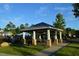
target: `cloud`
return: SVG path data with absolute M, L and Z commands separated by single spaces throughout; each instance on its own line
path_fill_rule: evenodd
M 41 13 L 46 12 L 44 11 L 48 8 L 44 7 L 40 7 L 37 11 L 37 13 Z
M 73 9 L 70 7 L 56 7 L 53 9 L 58 10 L 65 11 L 69 11 Z
M 3 6 L 4 10 L 10 10 L 10 5 L 8 4 L 4 4 Z
M 54 9 L 56 11 L 56 13 L 61 13 L 67 16 L 72 14 L 74 14 L 72 13 L 72 7 L 54 7 Z M 65 14 L 65 13 L 67 13 Z M 67 15 L 66 14 L 67 14 Z
M 53 9 L 58 10 L 67 10 L 67 8 L 61 7 L 56 7 Z
M 41 19 L 45 17 L 47 17 L 47 16 L 49 12 L 48 7 L 42 6 L 43 7 L 39 7 L 39 9 L 37 9 L 36 13 L 35 11 L 35 17 L 36 19 Z M 37 16 L 37 17 L 36 18 L 36 16 Z M 40 17 L 41 18 L 39 18 L 39 17 Z
M 3 4 L 0 8 L 0 13 L 7 13 L 11 11 L 11 8 L 9 4 Z
M 5 25 L 9 23 L 10 21 L 15 24 L 17 25 L 21 24 L 24 20 L 21 19 L 25 19 L 21 16 L 18 16 L 14 17 L 8 17 L 7 19 L 5 18 L 1 18 L 0 22 L 4 25 L 5 28 Z M 22 21 L 21 22 L 21 20 L 22 20 Z
M 40 7 L 39 8 L 36 12 L 37 15 L 41 15 L 41 13 L 43 17 L 44 16 L 48 13 L 48 7 L 42 7 L 44 6 Z
M 72 13 L 72 7 L 54 7 L 54 10 L 58 13 L 60 13 L 64 14 L 65 13 L 70 14 L 71 11 Z
M 15 16 L 15 17 L 10 17 L 8 18 L 8 23 L 10 21 L 14 22 L 14 23 L 18 23 L 24 21 L 22 19 L 24 19 L 24 17 L 23 16 Z M 22 21 L 21 20 L 22 20 Z

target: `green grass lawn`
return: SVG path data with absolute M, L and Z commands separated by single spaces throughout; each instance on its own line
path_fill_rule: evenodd
M 13 55 L 33 55 L 38 52 L 42 51 L 44 49 L 48 47 L 38 45 L 36 46 L 25 46 L 23 47 L 13 46 L 2 48 L 0 48 L 0 53 L 5 53 Z
M 69 44 L 55 53 L 55 55 L 60 56 L 79 56 L 79 43 L 71 43 Z

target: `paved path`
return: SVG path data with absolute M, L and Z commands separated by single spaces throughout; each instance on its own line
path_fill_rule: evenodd
M 34 55 L 37 56 L 51 56 L 51 53 L 53 56 L 54 53 L 68 44 L 69 43 L 62 43 L 64 44 L 60 44 L 57 46 L 53 45 L 53 46 L 47 49 L 40 52 Z

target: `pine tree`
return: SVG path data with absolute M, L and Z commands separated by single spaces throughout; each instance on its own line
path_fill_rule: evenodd
M 26 24 L 22 24 L 20 25 L 20 29 L 26 29 L 28 27 L 28 23 L 24 23 Z
M 12 30 L 16 28 L 16 27 L 11 21 L 6 25 L 4 30 L 7 31 L 8 31 Z
M 15 29 L 16 29 L 15 23 L 14 25 L 11 21 L 5 26 L 4 31 L 7 32 L 12 33 L 12 35 L 15 35 L 16 33 Z
M 18 26 L 15 30 L 18 35 L 20 32 L 20 28 Z
M 62 14 L 58 13 L 56 16 L 56 20 L 53 25 L 54 25 L 55 28 L 64 29 L 65 26 L 65 22 Z
M 20 27 L 20 29 L 25 29 L 25 25 L 23 24 L 21 24 Z

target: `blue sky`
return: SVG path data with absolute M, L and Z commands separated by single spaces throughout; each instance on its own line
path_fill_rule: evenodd
M 53 25 L 52 24 L 55 22 L 56 14 L 59 13 L 63 14 L 65 20 L 66 26 L 66 27 L 70 27 L 75 29 L 79 29 L 79 25 L 78 27 L 79 23 L 79 19 L 78 21 L 73 15 L 72 8 L 73 10 L 72 4 L 70 4 L 64 3 L 66 4 L 59 3 L 61 4 L 57 3 L 58 4 L 53 3 L 49 4 L 51 3 L 47 4 L 42 3 L 44 4 L 40 4 L 36 3 L 38 4 L 30 3 L 32 4 L 24 3 L 20 3 L 14 4 L 12 3 L 8 4 L 10 3 L 6 3 L 4 4 L 0 4 L 0 27 L 3 28 L 4 28 L 6 24 L 10 21 L 13 22 L 16 26 L 20 26 L 18 25 L 28 23 L 29 25 L 38 23 L 43 22 Z

